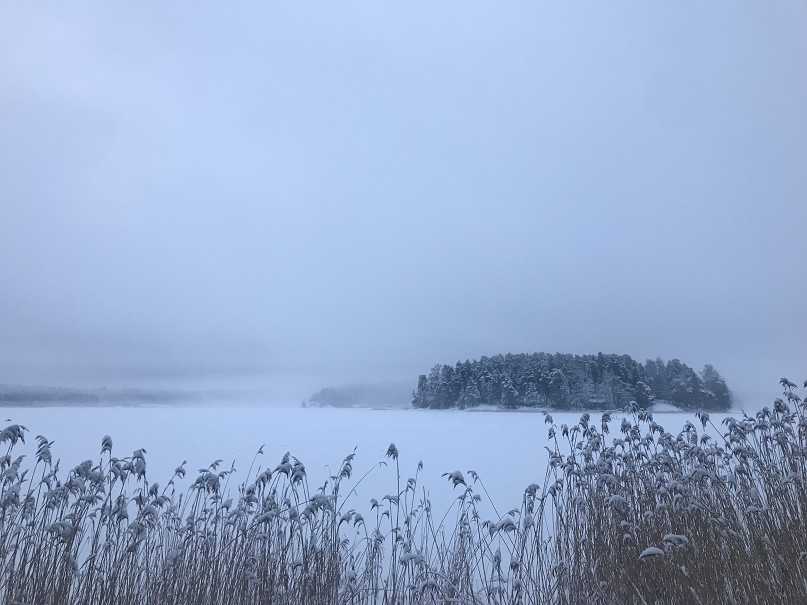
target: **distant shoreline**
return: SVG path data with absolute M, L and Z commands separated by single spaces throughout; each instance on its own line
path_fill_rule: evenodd
M 0 408 L 7 407 L 132 407 L 150 405 L 155 406 L 203 403 L 225 400 L 241 401 L 248 400 L 250 394 L 238 391 L 203 391 L 152 389 L 137 389 L 133 388 L 115 389 L 102 388 L 94 389 L 78 389 L 61 387 L 0 384 Z

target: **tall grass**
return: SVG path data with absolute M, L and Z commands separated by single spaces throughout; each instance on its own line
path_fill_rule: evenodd
M 606 412 L 598 422 L 585 413 L 576 426 L 556 426 L 548 413 L 545 418 L 551 444 L 544 482 L 526 487 L 520 504 L 483 520 L 478 504 L 487 491 L 476 473 L 446 473 L 459 497 L 447 514 L 436 516 L 417 477 L 402 478 L 395 446 L 391 444 L 384 462 L 396 465 L 398 480 L 392 491 L 361 513 L 354 511 L 356 478 L 351 454 L 320 487 L 310 485 L 304 464 L 287 453 L 274 469 L 251 468 L 244 483 L 232 484 L 231 469 L 220 469 L 220 460 L 205 468 L 185 491 L 176 486 L 187 472 L 183 464 L 164 488 L 149 480 L 144 450 L 117 459 L 109 436 L 102 440 L 100 455 L 64 472 L 53 460 L 50 441 L 37 435 L 37 454 L 29 466 L 13 450 L 26 436 L 26 428 L 14 424 L 0 431 L 0 444 L 8 450 L 0 459 L 0 597 L 3 603 L 49 605 L 324 603 L 375 604 L 465 603 L 469 604 L 608 603 L 730 604 L 807 602 L 807 494 L 804 483 L 807 452 L 807 408 L 792 383 L 783 378 L 784 397 L 753 416 L 727 417 L 721 430 L 702 412 L 697 419 L 721 437 L 712 440 L 690 421 L 674 436 L 654 421 L 651 414 L 633 407 L 621 420 Z

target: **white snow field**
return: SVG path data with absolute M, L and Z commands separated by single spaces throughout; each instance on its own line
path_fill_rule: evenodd
M 460 470 L 470 483 L 469 469 L 477 471 L 499 513 L 520 506 L 524 489 L 531 483 L 543 484 L 548 458 L 547 424 L 542 414 L 534 412 L 431 410 L 391 410 L 281 407 L 68 407 L 2 408 L 0 419 L 24 425 L 28 430 L 25 447 L 13 451 L 29 455 L 27 462 L 33 465 L 36 434 L 54 441 L 52 452 L 64 471 L 87 459 L 98 460 L 103 435 L 113 437 L 113 455 L 122 458 L 143 447 L 147 452 L 147 477 L 164 487 L 178 465 L 187 460 L 184 488 L 198 476 L 196 471 L 221 458 L 224 462 L 218 469 L 229 468 L 234 460 L 237 471 L 229 486 L 234 491 L 237 484 L 244 481 L 258 449 L 264 444 L 264 454 L 256 458 L 255 466 L 275 468 L 287 450 L 306 465 L 310 488 L 316 488 L 337 471 L 342 460 L 356 448 L 352 486 L 379 461 L 386 461 L 388 466 L 374 469 L 357 489 L 347 506 L 365 514 L 370 510 L 369 498 L 379 499 L 397 489 L 394 462 L 384 456 L 391 442 L 397 446 L 403 487 L 408 477 L 414 477 L 420 460 L 424 465 L 418 479 L 420 493 L 425 486 L 436 514 L 446 511 L 459 493 L 442 474 Z M 703 427 L 694 414 L 678 412 L 654 412 L 654 419 L 675 436 L 689 419 L 701 433 Z M 551 412 L 556 427 L 576 425 L 581 413 Z M 622 436 L 619 431 L 620 414 L 613 414 L 609 439 Z M 721 420 L 728 414 L 712 414 L 712 423 L 722 430 Z M 591 412 L 592 421 L 599 425 L 601 412 Z M 715 435 L 713 427 L 707 426 L 705 432 Z M 490 518 L 498 515 L 488 508 Z M 480 486 L 475 490 L 485 496 Z

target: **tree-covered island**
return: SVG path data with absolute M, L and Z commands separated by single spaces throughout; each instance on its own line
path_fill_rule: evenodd
M 728 410 L 731 406 L 731 395 L 725 380 L 712 366 L 707 364 L 700 374 L 676 358 L 667 362 L 660 359 L 649 360 L 643 365 L 627 355 L 608 354 L 584 355 L 535 353 L 497 355 L 449 365 L 435 365 L 429 374 L 419 376 L 417 390 L 413 392 L 412 405 L 417 408 L 442 409 L 494 405 L 504 408 L 529 407 L 548 407 L 565 410 L 610 409 L 628 406 L 633 400 L 643 409 L 656 402 L 667 402 L 684 410 Z

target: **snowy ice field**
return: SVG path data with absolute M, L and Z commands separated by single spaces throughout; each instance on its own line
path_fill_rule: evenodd
M 180 486 L 187 486 L 197 475 L 196 471 L 221 458 L 224 462 L 218 469 L 229 468 L 234 460 L 237 473 L 231 481 L 231 489 L 244 480 L 258 449 L 263 445 L 264 454 L 257 457 L 255 466 L 275 468 L 287 450 L 305 464 L 312 490 L 338 471 L 342 459 L 356 449 L 352 487 L 376 462 L 387 461 L 388 466 L 374 469 L 357 489 L 347 506 L 363 513 L 370 511 L 369 499 L 396 493 L 395 464 L 384 456 L 391 441 L 397 445 L 403 486 L 414 475 L 419 461 L 425 465 L 419 476 L 419 493 L 425 486 L 436 514 L 445 512 L 459 493 L 441 474 L 459 469 L 465 476 L 470 469 L 477 471 L 500 514 L 520 505 L 524 488 L 531 483 L 543 483 L 547 465 L 547 427 L 542 414 L 534 412 L 431 410 L 377 410 L 364 408 L 222 407 L 70 407 L 2 408 L 0 420 L 9 420 L 27 427 L 26 445 L 14 452 L 27 454 L 32 465 L 36 434 L 54 441 L 53 458 L 60 459 L 63 472 L 87 459 L 98 460 L 103 435 L 110 435 L 114 441 L 113 454 L 121 459 L 140 447 L 147 451 L 147 477 L 164 487 L 178 465 L 187 459 L 188 476 Z M 654 420 L 675 436 L 689 419 L 702 433 L 702 426 L 693 413 L 675 412 L 654 412 Z M 579 421 L 580 412 L 551 412 L 555 424 L 572 426 Z M 607 443 L 619 434 L 620 414 L 614 414 Z M 712 422 L 722 430 L 721 420 L 728 414 L 712 414 Z M 591 412 L 592 421 L 600 423 L 601 412 Z M 496 514 L 483 502 L 482 510 L 492 517 Z M 711 425 L 704 431 L 716 436 Z M 729 415 L 741 416 L 740 410 Z

